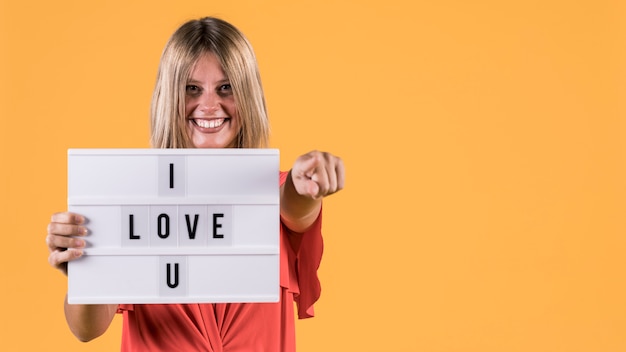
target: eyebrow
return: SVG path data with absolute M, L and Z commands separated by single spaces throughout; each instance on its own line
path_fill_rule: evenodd
M 224 79 L 217 81 L 216 84 L 218 85 L 226 83 L 230 83 L 230 81 L 228 78 L 224 78 Z M 196 84 L 202 84 L 203 82 L 193 79 L 191 79 L 187 81 L 188 85 L 189 83 Z

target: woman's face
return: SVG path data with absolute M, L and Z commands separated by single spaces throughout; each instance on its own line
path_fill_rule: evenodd
M 236 105 L 231 85 L 215 55 L 211 53 L 207 53 L 199 58 L 193 69 L 189 80 L 186 85 L 185 114 L 191 139 L 196 148 L 227 148 L 236 146 L 236 137 L 241 127 L 239 117 L 236 110 Z

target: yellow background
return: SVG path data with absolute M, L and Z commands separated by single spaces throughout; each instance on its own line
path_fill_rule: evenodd
M 622 0 L 428 1 L 280 1 L 0 1 L 1 227 L 2 231 L 0 349 L 31 351 L 118 351 L 121 321 L 118 317 L 106 335 L 86 345 L 74 340 L 65 323 L 61 307 L 67 280 L 48 265 L 44 239 L 50 214 L 66 208 L 66 149 L 71 148 L 148 148 L 148 108 L 161 49 L 171 33 L 185 20 L 214 14 L 231 22 L 247 34 L 257 52 L 273 127 L 272 146 L 281 150 L 281 165 L 286 169 L 297 156 L 314 148 L 331 151 L 344 158 L 347 171 L 347 189 L 325 201 L 325 255 L 320 272 L 324 291 L 313 319 L 297 322 L 298 351 L 626 351 L 626 104 L 626 8 Z

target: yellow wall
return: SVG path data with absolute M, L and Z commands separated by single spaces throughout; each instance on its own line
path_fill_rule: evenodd
M 106 335 L 87 345 L 77 342 L 66 327 L 61 306 L 67 280 L 48 266 L 44 238 L 50 214 L 66 208 L 66 148 L 148 147 L 148 107 L 160 52 L 169 35 L 185 20 L 206 15 L 218 15 L 243 29 L 257 50 L 273 127 L 272 146 L 281 149 L 281 165 L 287 169 L 296 156 L 315 148 L 332 151 L 346 159 L 347 188 L 326 200 L 325 255 L 320 272 L 324 290 L 314 319 L 298 322 L 298 351 L 626 351 L 626 121 L 626 6 L 620 0 L 430 1 L 243 1 L 0 1 L 0 100 L 2 271 L 0 342 L 11 350 L 106 351 L 118 350 L 121 323 L 118 318 Z

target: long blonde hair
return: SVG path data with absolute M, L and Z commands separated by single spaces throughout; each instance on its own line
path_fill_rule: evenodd
M 241 122 L 241 129 L 236 139 L 236 148 L 266 148 L 269 141 L 269 124 L 262 85 L 255 55 L 251 45 L 247 39 L 237 28 L 225 21 L 214 17 L 206 17 L 196 20 L 188 21 L 175 31 L 167 43 L 162 54 L 151 104 L 151 143 L 153 148 L 193 148 L 194 146 L 189 135 L 185 115 L 185 91 L 193 66 L 203 54 L 212 53 L 217 57 L 232 87 L 237 112 Z

